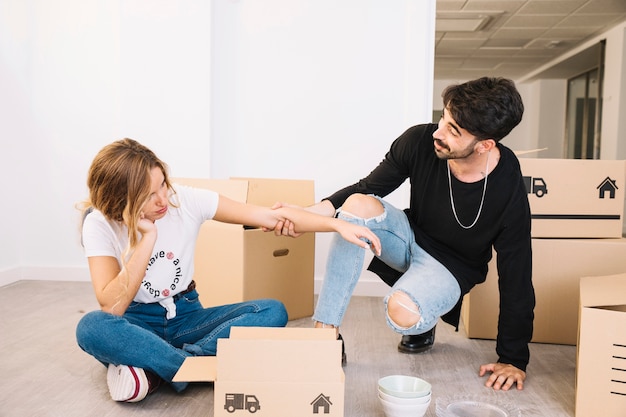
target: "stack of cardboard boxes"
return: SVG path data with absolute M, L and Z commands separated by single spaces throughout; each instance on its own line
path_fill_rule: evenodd
M 618 306 L 626 303 L 626 294 L 622 293 L 620 300 L 608 299 L 603 303 L 600 296 L 593 297 L 585 293 L 597 288 L 602 295 L 626 289 L 626 275 L 621 275 L 622 284 L 613 288 L 621 279 L 605 280 L 600 276 L 626 273 L 626 240 L 623 236 L 624 193 L 626 176 L 626 161 L 542 159 L 519 158 L 529 197 L 532 219 L 533 281 L 536 297 L 533 342 L 576 345 L 581 334 L 578 359 L 579 369 L 578 379 L 589 377 L 580 374 L 587 363 L 595 363 L 595 355 L 604 355 L 610 348 L 595 343 L 593 348 L 580 349 L 584 341 L 590 342 L 595 339 L 586 337 L 587 328 L 601 325 L 588 320 L 585 315 L 586 307 L 603 305 Z M 497 327 L 499 309 L 498 278 L 496 263 L 497 254 L 494 253 L 486 282 L 474 288 L 465 298 L 462 315 L 465 328 L 470 338 L 496 339 Z M 598 404 L 605 404 L 609 397 L 601 400 L 586 390 L 589 384 L 578 384 L 577 397 L 577 416 L 598 415 L 584 411 L 586 404 L 592 404 L 591 409 L 598 413 Z M 608 377 L 610 370 L 593 367 L 596 377 L 609 382 L 614 377 Z M 626 410 L 626 395 L 612 394 L 611 400 L 620 402 L 621 411 Z M 626 326 L 626 314 L 622 314 L 622 323 Z M 613 343 L 626 345 L 626 340 Z M 581 286 L 581 277 L 587 277 Z M 602 415 L 607 416 L 602 406 Z M 610 307 L 616 311 L 621 307 Z M 620 379 L 626 382 L 626 375 Z
M 578 326 L 579 281 L 581 277 L 606 275 L 626 272 L 626 239 L 622 237 L 626 161 L 540 159 L 520 158 L 521 169 L 527 185 L 532 218 L 533 282 L 536 294 L 536 303 L 533 342 L 576 345 L 577 341 Z M 489 265 L 489 272 L 485 283 L 477 286 L 465 297 L 463 311 L 463 322 L 469 338 L 496 339 L 499 308 L 498 279 L 496 263 L 496 253 Z

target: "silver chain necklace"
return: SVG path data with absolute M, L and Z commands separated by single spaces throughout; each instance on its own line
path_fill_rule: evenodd
M 463 225 L 460 221 L 456 212 L 452 189 L 451 176 L 449 162 L 450 161 L 446 159 L 449 188 L 449 191 L 452 210 L 455 218 L 458 224 L 464 229 L 471 229 L 477 222 L 481 214 L 486 193 L 488 175 L 489 173 L 489 160 L 490 152 L 489 150 L 486 163 L 484 183 L 482 195 L 480 205 L 476 216 L 473 222 L 468 226 Z

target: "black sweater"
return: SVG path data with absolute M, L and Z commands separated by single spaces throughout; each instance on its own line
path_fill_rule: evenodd
M 498 143 L 501 156 L 498 164 L 487 178 L 487 186 L 482 212 L 476 224 L 470 229 L 461 228 L 454 217 L 451 204 L 446 161 L 438 158 L 434 152 L 432 135 L 437 128 L 434 123 L 411 127 L 394 141 L 384 159 L 368 176 L 356 183 L 338 191 L 328 198 L 335 208 L 340 207 L 349 195 L 354 193 L 371 194 L 384 197 L 396 189 L 408 178 L 411 184 L 410 207 L 405 211 L 414 231 L 416 242 L 450 271 L 458 281 L 463 295 L 476 285 L 485 281 L 488 263 L 492 256 L 492 247 L 497 252 L 500 298 L 500 310 L 496 351 L 500 362 L 511 364 L 525 371 L 529 360 L 528 344 L 532 338 L 535 298 L 531 277 L 532 269 L 529 204 L 518 160 L 512 151 Z M 484 180 L 473 183 L 461 182 L 451 175 L 454 202 L 460 222 L 466 226 L 472 224 L 477 214 L 483 192 Z M 391 284 L 401 275 L 375 258 L 369 268 Z M 442 319 L 458 328 L 462 296 L 455 308 Z

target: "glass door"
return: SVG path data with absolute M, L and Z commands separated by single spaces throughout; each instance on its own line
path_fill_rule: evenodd
M 601 111 L 601 106 L 603 46 L 598 61 L 598 67 L 568 80 L 567 118 L 566 123 L 566 157 L 570 159 L 599 159 L 600 155 Z

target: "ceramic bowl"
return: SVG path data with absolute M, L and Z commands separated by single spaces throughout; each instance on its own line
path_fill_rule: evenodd
M 424 380 L 413 376 L 399 375 L 391 375 L 379 379 L 378 384 L 379 390 L 386 394 L 396 397 L 405 398 L 414 398 L 426 396 L 431 393 L 431 384 Z
M 383 399 L 379 396 L 382 408 L 384 412 L 387 417 L 421 417 L 425 415 L 430 405 L 430 400 L 424 403 L 413 404 L 407 405 L 390 402 Z
M 378 391 L 378 395 L 381 400 L 383 400 L 400 405 L 407 405 L 422 404 L 431 401 L 431 393 L 421 397 L 407 398 L 398 397 L 390 395 L 384 392 L 379 389 Z

